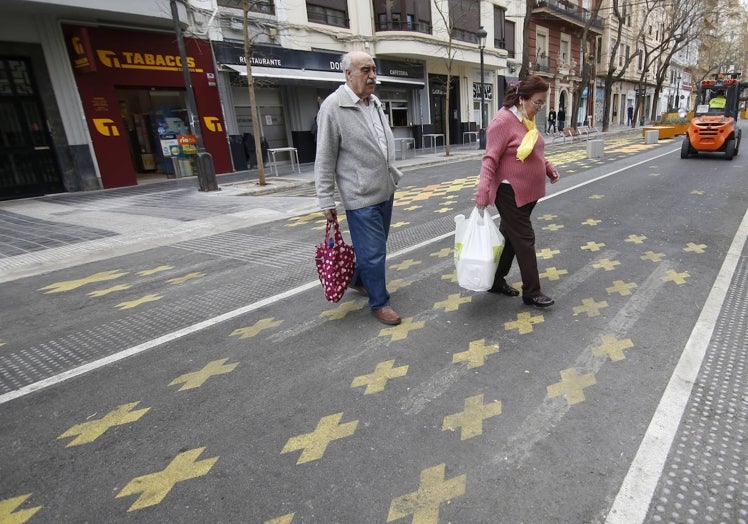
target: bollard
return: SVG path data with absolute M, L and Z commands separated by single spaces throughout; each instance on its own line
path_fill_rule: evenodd
M 645 133 L 645 144 L 657 144 L 659 140 L 659 131 L 655 129 L 656 130 L 646 130 Z
M 206 152 L 198 152 L 195 162 L 200 191 L 215 191 L 220 190 L 217 183 L 212 156 Z
M 587 158 L 602 158 L 604 155 L 604 141 L 599 139 L 595 140 L 589 140 L 587 143 Z

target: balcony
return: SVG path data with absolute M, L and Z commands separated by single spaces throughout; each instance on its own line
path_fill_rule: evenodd
M 571 0 L 538 0 L 532 13 L 534 18 L 549 21 L 563 22 L 583 28 L 586 26 L 591 19 L 592 15 L 590 11 L 578 6 Z M 603 33 L 603 21 L 598 17 L 591 22 L 589 27 L 591 32 L 602 35 Z
M 376 31 L 404 31 L 417 32 L 431 35 L 432 27 L 430 23 L 426 21 L 419 21 L 417 22 L 410 19 L 406 20 L 403 20 L 399 17 L 394 17 L 388 20 L 384 15 L 380 15 L 377 20 L 376 27 Z

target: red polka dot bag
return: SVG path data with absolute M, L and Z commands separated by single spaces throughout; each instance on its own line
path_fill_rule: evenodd
M 317 245 L 315 259 L 318 275 L 327 300 L 333 302 L 338 302 L 344 294 L 352 279 L 355 267 L 355 256 L 353 247 L 345 243 L 336 217 L 333 222 L 328 221 L 324 242 Z M 333 229 L 333 236 L 329 235 Z

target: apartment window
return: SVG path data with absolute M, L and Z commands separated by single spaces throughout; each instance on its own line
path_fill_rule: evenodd
M 376 31 L 412 31 L 431 34 L 431 11 L 429 3 L 417 0 L 374 0 L 373 4 L 376 15 Z
M 316 23 L 339 27 L 349 28 L 349 23 L 346 0 L 313 0 L 306 3 L 308 21 Z
M 505 26 L 506 22 L 505 17 L 506 10 L 497 6 L 494 6 L 494 48 L 499 49 L 506 49 L 506 41 Z
M 275 14 L 274 0 L 249 0 L 249 11 L 273 15 Z M 216 5 L 223 7 L 227 7 L 239 9 L 244 9 L 244 0 L 218 0 Z
M 566 64 L 570 63 L 570 42 L 569 37 L 564 35 L 560 39 L 560 45 L 559 56 L 561 64 Z
M 506 21 L 504 27 L 504 36 L 505 48 L 508 54 L 508 58 L 516 58 L 515 39 L 516 32 L 516 28 L 515 23 L 510 21 Z
M 480 0 L 449 0 L 449 17 L 452 22 L 452 39 L 477 44 L 478 42 L 477 32 L 480 26 Z

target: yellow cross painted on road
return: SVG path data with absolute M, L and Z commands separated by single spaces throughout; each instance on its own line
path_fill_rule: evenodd
M 130 309 L 134 308 L 142 304 L 157 301 L 164 297 L 160 295 L 150 294 L 136 300 L 123 302 L 114 306 L 121 310 Z
M 165 469 L 159 472 L 134 478 L 116 495 L 116 499 L 141 493 L 139 497 L 129 508 L 128 512 L 146 508 L 160 503 L 177 483 L 206 475 L 220 457 L 214 457 L 198 461 L 196 460 L 206 448 L 202 447 L 179 453 Z
M 417 491 L 393 499 L 388 513 L 387 522 L 391 522 L 400 519 L 409 515 L 413 515 L 412 524 L 437 524 L 438 522 L 440 504 L 459 496 L 464 495 L 466 488 L 466 475 L 461 475 L 446 481 L 445 476 L 446 464 L 441 464 L 421 471 L 420 483 Z
M 682 250 L 688 252 L 692 252 L 700 254 L 704 253 L 707 246 L 706 244 L 697 244 L 691 243 L 689 242 L 685 248 Z
M 181 277 L 172 278 L 165 281 L 168 283 L 175 284 L 179 284 L 205 276 L 205 273 L 197 272 L 193 272 L 188 274 Z
M 437 213 L 442 214 L 447 213 L 454 210 L 453 209 L 452 207 L 443 207 L 435 210 L 434 209 L 434 213 Z
M 179 391 L 197 388 L 201 386 L 210 378 L 217 375 L 229 373 L 235 369 L 238 363 L 226 365 L 228 358 L 224 358 L 210 362 L 203 368 L 197 372 L 193 372 L 181 375 L 172 381 L 168 386 L 183 384 Z
M 288 227 L 294 227 L 306 224 L 313 221 L 320 222 L 320 213 L 318 212 L 308 214 L 289 218 L 289 223 L 285 225 Z
M 401 340 L 407 338 L 409 331 L 423 328 L 426 323 L 422 321 L 414 322 L 412 317 L 403 318 L 400 325 L 382 329 L 377 336 L 391 336 L 391 341 Z
M 485 345 L 485 339 L 481 339 L 479 340 L 471 341 L 469 345 L 469 349 L 466 351 L 453 354 L 452 362 L 457 363 L 465 361 L 468 363 L 468 369 L 483 366 L 485 363 L 485 357 L 491 354 L 499 353 L 499 345 Z
M 554 250 L 547 248 L 545 248 L 540 251 L 537 252 L 536 255 L 538 258 L 547 259 L 551 259 L 555 255 L 560 253 L 560 250 Z
M 665 282 L 673 282 L 679 285 L 686 284 L 686 279 L 690 277 L 690 273 L 686 272 L 679 273 L 673 270 L 669 270 L 666 275 L 660 278 Z
M 602 221 L 602 220 L 590 218 L 580 223 L 583 225 L 595 226 L 599 225 Z
M 646 236 L 642 235 L 636 235 L 632 234 L 627 237 L 624 241 L 626 242 L 638 244 L 642 244 L 644 240 L 648 239 L 647 238 Z
M 539 275 L 540 278 L 546 278 L 552 281 L 559 280 L 560 276 L 568 274 L 568 271 L 563 269 L 559 270 L 554 267 L 550 267 L 544 272 Z
M 550 224 L 547 226 L 545 226 L 540 229 L 554 232 L 564 228 L 566 226 L 559 224 Z
M 343 416 L 343 412 L 335 414 L 324 417 L 319 421 L 316 428 L 313 432 L 290 438 L 282 449 L 281 454 L 289 453 L 294 451 L 303 450 L 296 464 L 300 464 L 320 459 L 323 457 L 327 448 L 332 441 L 341 439 L 353 435 L 356 429 L 358 424 L 357 420 L 340 425 L 340 421 Z
M 560 372 L 561 378 L 561 382 L 547 386 L 548 397 L 552 398 L 563 395 L 566 397 L 567 405 L 573 405 L 584 401 L 585 397 L 583 389 L 596 384 L 596 380 L 593 374 L 589 374 L 579 375 L 573 367 Z
M 268 520 L 263 523 L 265 524 L 291 524 L 296 513 L 290 513 L 285 515 Z
M 436 252 L 430 254 L 431 257 L 444 258 L 449 256 L 453 254 L 453 249 L 451 248 L 444 248 Z
M 473 300 L 471 296 L 461 297 L 459 293 L 449 295 L 447 299 L 443 301 L 438 302 L 434 304 L 434 309 L 444 308 L 445 312 L 456 311 L 458 310 L 460 305 L 465 303 L 469 303 Z
M 602 345 L 593 348 L 592 350 L 594 355 L 599 356 L 607 355 L 613 361 L 619 361 L 625 359 L 624 350 L 633 347 L 632 339 L 625 339 L 619 340 L 613 335 L 605 335 L 602 339 Z
M 705 194 L 705 192 L 701 190 L 695 190 L 691 191 L 691 194 L 697 195 L 701 195 Z
M 665 253 L 655 253 L 652 251 L 647 251 L 644 256 L 639 257 L 643 260 L 649 260 L 653 262 L 659 262 L 665 257 Z
M 603 269 L 607 271 L 613 271 L 617 265 L 620 265 L 620 262 L 618 261 L 606 259 L 602 259 L 597 263 L 593 264 L 593 267 L 599 269 Z
M 599 316 L 600 312 L 600 309 L 608 307 L 608 303 L 605 301 L 597 302 L 593 299 L 589 298 L 582 300 L 582 306 L 575 306 L 573 309 L 574 315 L 582 313 L 587 313 L 588 317 L 592 317 Z
M 383 391 L 389 379 L 406 376 L 408 369 L 408 365 L 406 365 L 395 368 L 394 365 L 395 359 L 384 362 L 380 362 L 372 373 L 355 377 L 352 382 L 351 388 L 366 386 L 364 393 L 365 395 Z
M 70 291 L 91 283 L 107 281 L 123 277 L 129 273 L 118 270 L 114 270 L 110 271 L 100 272 L 81 279 L 60 282 L 51 284 L 47 286 L 40 288 L 39 291 L 45 291 L 45 294 L 57 293 L 61 292 Z
M 403 279 L 396 279 L 391 281 L 387 284 L 387 288 L 389 292 L 394 292 L 400 289 L 408 286 L 412 284 L 412 281 L 408 281 Z
M 609 293 L 607 294 L 618 293 L 622 296 L 627 296 L 631 295 L 631 290 L 638 286 L 634 283 L 625 283 L 621 280 L 617 280 L 612 283 L 615 284 L 611 287 L 605 289 Z
M 240 339 L 244 339 L 254 337 L 263 330 L 279 326 L 283 323 L 283 320 L 275 321 L 273 317 L 261 319 L 252 326 L 235 329 L 229 336 L 240 336 Z
M 88 296 L 95 297 L 100 297 L 114 292 L 127 290 L 132 288 L 132 286 L 127 284 L 119 284 L 121 285 L 116 285 L 109 288 L 95 291 L 87 293 Z
M 410 222 L 404 221 L 399 221 L 391 224 L 391 228 L 398 228 L 406 226 L 410 224 Z
M 604 195 L 594 194 L 589 197 L 589 199 L 595 199 L 599 200 L 604 198 Z
M 544 319 L 543 315 L 538 315 L 534 316 L 528 312 L 522 312 L 517 315 L 517 320 L 508 322 L 505 323 L 505 330 L 517 329 L 520 334 L 525 334 L 533 331 L 533 324 L 542 323 Z
M 449 281 L 453 283 L 457 282 L 456 272 L 454 271 L 452 272 L 441 276 L 441 280 Z
M 459 413 L 446 416 L 443 420 L 442 431 L 451 430 L 461 427 L 461 440 L 465 440 L 482 435 L 483 425 L 483 420 L 500 415 L 502 411 L 502 405 L 501 401 L 496 401 L 483 405 L 484 394 L 481 394 L 465 399 L 464 404 L 464 411 Z
M 25 523 L 31 519 L 35 513 L 36 513 L 43 507 L 41 506 L 20 510 L 16 510 L 31 496 L 31 493 L 3 500 L 0 500 L 0 522 L 4 524 L 21 524 Z
M 603 247 L 605 246 L 605 243 L 598 243 L 591 241 L 580 248 L 583 250 L 588 250 L 592 252 L 594 252 L 598 251 Z
M 398 264 L 390 266 L 391 269 L 398 270 L 404 270 L 408 269 L 413 266 L 419 265 L 423 262 L 417 260 L 409 259 Z
M 163 265 L 147 270 L 140 271 L 135 274 L 142 276 L 147 276 L 152 275 L 157 273 L 174 269 L 174 266 L 168 265 Z
M 92 442 L 103 434 L 109 429 L 113 427 L 134 422 L 140 419 L 151 408 L 146 408 L 132 411 L 140 402 L 134 402 L 119 406 L 114 410 L 105 415 L 101 419 L 91 420 L 75 425 L 56 438 L 57 440 L 72 437 L 77 437 L 65 446 L 70 447 L 84 444 Z
M 538 219 L 540 220 L 549 221 L 559 217 L 557 216 L 559 215 L 552 214 L 546 214 L 539 216 Z
M 365 302 L 358 300 L 353 300 L 341 303 L 335 308 L 324 311 L 319 315 L 322 317 L 328 317 L 333 320 L 343 319 L 349 313 L 353 311 L 363 309 Z

